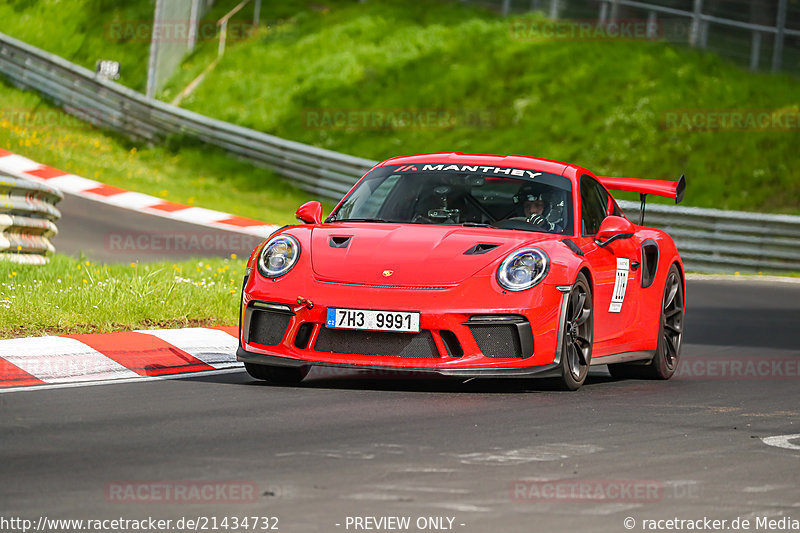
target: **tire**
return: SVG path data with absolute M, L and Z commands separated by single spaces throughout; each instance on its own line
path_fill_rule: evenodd
M 647 364 L 625 363 L 607 365 L 611 376 L 617 378 L 654 379 L 666 380 L 672 377 L 680 361 L 680 353 L 683 335 L 684 321 L 684 289 L 682 280 L 677 266 L 673 264 L 668 272 L 664 287 L 659 324 L 658 341 L 656 351 L 652 360 Z
M 581 272 L 571 288 L 566 309 L 566 316 L 561 334 L 563 339 L 561 353 L 561 375 L 557 382 L 560 389 L 573 391 L 578 390 L 584 383 L 588 374 L 591 359 L 593 343 L 593 315 L 592 292 L 586 277 Z
M 249 375 L 255 379 L 267 381 L 271 383 L 283 385 L 297 385 L 305 378 L 311 368 L 307 366 L 295 367 L 283 367 L 264 365 L 249 363 L 245 363 L 244 366 Z

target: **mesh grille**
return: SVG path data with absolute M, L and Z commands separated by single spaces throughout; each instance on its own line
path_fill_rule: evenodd
M 434 340 L 429 330 L 423 330 L 417 334 L 406 333 L 362 331 L 321 328 L 320 332 L 314 346 L 315 350 L 324 352 L 369 355 L 392 356 L 419 358 L 438 358 L 439 356 Z
M 254 310 L 251 317 L 248 341 L 264 345 L 277 345 L 282 340 L 291 319 L 291 315 L 284 313 L 279 313 L 268 311 L 258 310 Z
M 511 358 L 522 357 L 522 349 L 516 325 L 510 324 L 496 325 L 492 325 L 471 325 L 469 326 L 475 340 L 484 356 L 492 358 Z

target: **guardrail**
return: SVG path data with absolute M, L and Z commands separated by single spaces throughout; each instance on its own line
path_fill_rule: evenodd
M 17 85 L 43 93 L 70 112 L 98 126 L 120 132 L 135 138 L 157 141 L 169 135 L 187 135 L 219 147 L 240 158 L 271 169 L 297 186 L 322 198 L 337 200 L 376 162 L 279 138 L 268 134 L 210 118 L 157 101 L 147 99 L 143 95 L 113 82 L 97 78 L 93 72 L 0 33 L 0 71 Z M 800 271 L 800 217 L 724 211 L 653 204 L 647 208 L 646 224 L 666 229 L 675 239 L 688 269 L 712 272 Z M 634 220 L 638 220 L 638 202 L 621 202 L 622 207 Z
M 0 261 L 9 261 L 26 264 L 46 264 L 48 260 L 47 254 L 54 253 L 54 248 L 49 239 L 57 234 L 57 228 L 54 222 L 60 217 L 60 213 L 54 205 L 64 198 L 61 192 L 44 184 L 26 180 L 0 175 Z
M 776 215 L 746 212 L 651 204 L 645 209 L 645 225 L 658 227 L 667 231 L 675 240 L 687 269 L 708 272 L 800 272 L 800 216 Z M 631 220 L 639 221 L 639 204 L 635 202 L 620 201 L 620 206 Z

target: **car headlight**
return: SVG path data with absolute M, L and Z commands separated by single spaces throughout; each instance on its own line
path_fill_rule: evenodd
M 517 250 L 504 259 L 497 272 L 497 281 L 504 289 L 512 291 L 521 291 L 531 288 L 543 280 L 549 270 L 549 258 L 545 252 L 537 248 L 528 247 Z
M 300 245 L 296 238 L 289 235 L 280 235 L 269 240 L 262 249 L 258 259 L 258 268 L 260 273 L 264 276 L 270 278 L 277 278 L 287 273 L 296 263 L 300 254 Z

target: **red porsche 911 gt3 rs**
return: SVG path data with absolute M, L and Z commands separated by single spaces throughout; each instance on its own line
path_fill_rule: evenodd
M 654 194 L 681 200 L 686 182 L 600 177 L 579 166 L 531 157 L 445 153 L 392 158 L 373 167 L 347 194 L 325 221 L 318 201 L 302 205 L 295 214 L 303 224 L 283 227 L 255 249 L 247 264 L 241 304 L 238 358 L 253 377 L 279 383 L 298 383 L 314 365 L 427 372 L 464 377 L 552 377 L 568 390 L 578 389 L 586 379 L 590 365 L 607 365 L 613 376 L 669 379 L 678 365 L 683 331 L 685 286 L 682 261 L 673 241 L 665 232 L 630 222 L 607 189 L 638 192 L 642 196 Z

